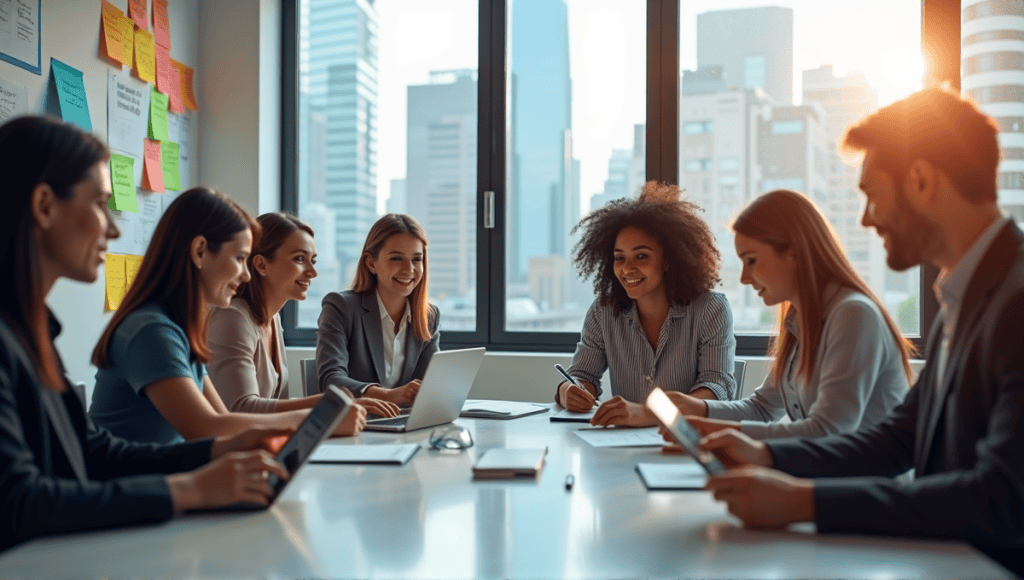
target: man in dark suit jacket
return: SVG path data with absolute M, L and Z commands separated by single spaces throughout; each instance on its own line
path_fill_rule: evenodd
M 864 154 L 860 187 L 868 199 L 862 223 L 875 229 L 885 241 L 888 265 L 897 271 L 928 262 L 942 269 L 935 286 L 941 309 L 928 338 L 925 366 L 903 404 L 882 424 L 853 433 L 820 439 L 786 439 L 761 444 L 729 430 L 708 435 L 703 444 L 731 464 L 740 466 L 710 480 L 708 486 L 749 527 L 781 527 L 799 521 L 815 521 L 819 532 L 872 533 L 943 537 L 969 541 L 1019 574 L 1024 555 L 1024 275 L 1024 235 L 1011 220 L 1000 215 L 996 198 L 996 170 L 1000 156 L 993 122 L 955 92 L 932 87 L 882 109 L 847 130 L 844 147 Z M 913 467 L 914 480 L 891 478 Z

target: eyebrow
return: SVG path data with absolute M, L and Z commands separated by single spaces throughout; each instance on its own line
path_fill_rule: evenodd
M 391 256 L 396 255 L 402 256 L 406 255 L 402 252 L 396 250 L 389 253 L 387 255 Z M 416 253 L 412 253 L 413 257 L 421 256 L 424 254 L 421 252 L 414 252 Z
M 643 245 L 639 246 L 637 246 L 633 248 L 632 247 L 632 251 L 636 251 L 638 250 L 645 249 L 649 251 L 653 251 L 653 249 L 647 246 Z M 616 252 L 623 252 L 626 251 L 619 248 L 614 248 L 613 251 Z
M 738 255 L 738 257 L 742 258 L 748 255 L 755 254 L 756 252 L 752 250 L 748 250 L 743 252 Z

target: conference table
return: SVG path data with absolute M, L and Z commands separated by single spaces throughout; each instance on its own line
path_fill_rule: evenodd
M 0 577 L 142 577 L 515 578 L 806 578 L 810 577 L 891 578 L 1004 578 L 1012 575 L 966 543 L 869 536 L 817 535 L 809 524 L 784 531 L 747 530 L 705 491 L 647 491 L 635 470 L 638 462 L 687 462 L 679 455 L 663 455 L 658 448 L 594 448 L 573 433 L 584 424 L 550 422 L 551 411 L 514 420 L 458 419 L 472 434 L 476 444 L 467 450 L 442 452 L 427 448 L 430 428 L 399 435 L 365 432 L 355 438 L 328 440 L 325 446 L 412 442 L 424 445 L 404 466 L 306 464 L 271 509 L 259 512 L 193 514 L 156 525 L 40 538 L 0 554 Z M 537 479 L 473 481 L 471 468 L 476 458 L 489 448 L 548 448 L 545 466 Z M 566 474 L 575 475 L 572 490 L 565 489 Z

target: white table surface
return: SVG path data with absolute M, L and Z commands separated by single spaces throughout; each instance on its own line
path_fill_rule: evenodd
M 780 532 L 747 531 L 704 491 L 647 492 L 634 469 L 638 462 L 683 461 L 679 456 L 662 456 L 657 448 L 594 449 L 571 432 L 582 424 L 551 423 L 547 413 L 510 421 L 460 419 L 477 442 L 470 450 L 447 454 L 422 448 L 405 466 L 306 465 L 275 505 L 265 512 L 192 515 L 157 525 L 36 539 L 0 555 L 0 577 L 140 577 L 519 578 L 626 578 L 669 577 L 710 578 L 1000 578 L 1012 575 L 967 544 L 864 536 L 815 535 L 810 527 Z M 549 449 L 543 473 L 534 481 L 472 481 L 470 468 L 476 456 L 493 447 L 545 447 Z M 361 444 L 387 442 L 426 442 L 430 429 L 399 435 L 364 433 L 355 439 L 331 440 L 324 444 Z M 574 489 L 565 491 L 566 474 L 575 475 Z

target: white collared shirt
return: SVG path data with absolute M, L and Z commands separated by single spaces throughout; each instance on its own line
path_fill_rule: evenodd
M 375 292 L 381 319 L 385 365 L 385 376 L 382 381 L 382 387 L 391 388 L 398 386 L 397 383 L 400 379 L 405 360 L 405 341 L 411 317 L 411 307 L 407 300 L 404 312 L 396 333 L 394 322 L 390 316 L 378 292 Z

